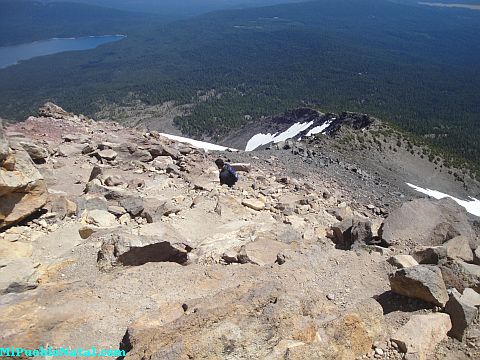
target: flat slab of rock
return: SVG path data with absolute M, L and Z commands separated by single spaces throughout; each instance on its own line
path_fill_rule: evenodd
M 148 225 L 141 229 L 138 235 L 120 232 L 107 234 L 102 240 L 102 245 L 98 255 L 97 262 L 99 267 L 104 270 L 116 265 L 137 266 L 150 262 L 176 262 L 182 264 L 187 262 L 188 258 L 188 252 L 192 249 L 187 240 L 180 235 L 175 229 L 167 224 L 158 223 Z
M 418 265 L 420 264 L 410 255 L 396 255 L 389 258 L 388 261 L 390 264 L 398 268 L 406 268 Z
M 438 267 L 430 265 L 418 265 L 416 266 L 400 269 L 389 276 L 390 283 L 392 291 L 398 294 L 432 303 L 443 308 L 449 299 L 446 287 L 443 280 L 441 271 Z
M 83 216 L 87 224 L 95 225 L 95 226 L 107 228 L 117 226 L 118 224 L 116 221 L 116 216 L 107 211 L 103 210 L 92 210 L 86 212 Z
M 280 242 L 266 239 L 263 239 L 246 244 L 242 247 L 237 257 L 240 263 L 251 263 L 263 266 L 270 264 L 274 264 L 277 259 L 277 254 L 288 248 L 288 245 Z
M 110 149 L 106 149 L 104 150 L 98 151 L 98 157 L 99 155 L 102 159 L 109 160 L 113 160 L 117 157 L 117 153 L 114 150 Z
M 391 341 L 396 343 L 402 352 L 413 355 L 415 359 L 422 360 L 428 360 L 433 358 L 432 353 L 435 348 L 441 341 L 447 337 L 447 333 L 452 328 L 449 314 L 437 313 L 425 315 L 413 315 L 406 325 L 401 328 L 392 336 Z
M 247 207 L 254 210 L 259 211 L 263 210 L 265 208 L 265 204 L 263 201 L 256 199 L 246 199 L 242 201 L 242 204 Z

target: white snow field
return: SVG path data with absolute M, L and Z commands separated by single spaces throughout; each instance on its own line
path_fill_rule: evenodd
M 199 148 L 203 149 L 207 151 L 209 150 L 214 151 L 224 151 L 228 150 L 235 151 L 239 151 L 236 149 L 230 148 L 210 143 L 196 140 L 179 136 L 162 133 L 160 133 L 160 135 L 172 140 L 174 140 L 180 142 L 187 143 L 197 148 Z
M 405 183 L 410 187 L 417 191 L 427 195 L 436 199 L 449 198 L 453 199 L 453 200 L 466 209 L 467 212 L 476 216 L 480 216 L 480 200 L 472 197 L 469 197 L 470 200 L 462 200 L 436 190 L 426 189 L 409 183 Z

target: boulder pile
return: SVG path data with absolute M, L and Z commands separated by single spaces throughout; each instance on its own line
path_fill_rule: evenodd
M 480 325 L 478 321 L 480 281 L 478 230 L 462 208 L 448 200 L 419 199 L 405 202 L 395 210 L 358 202 L 350 190 L 320 176 L 300 177 L 279 170 L 279 159 L 272 153 L 212 153 L 171 140 L 158 133 L 127 128 L 112 122 L 99 122 L 72 114 L 51 103 L 41 108 L 38 116 L 0 130 L 0 324 L 2 345 L 19 347 L 62 346 L 124 350 L 127 360 L 179 359 L 393 359 L 435 359 L 445 355 L 476 358 L 480 351 Z M 220 187 L 215 158 L 229 158 L 241 178 L 234 188 Z

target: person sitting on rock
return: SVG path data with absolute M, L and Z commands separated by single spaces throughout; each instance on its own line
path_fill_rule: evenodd
M 230 164 L 226 163 L 221 159 L 220 158 L 215 161 L 215 163 L 219 170 L 219 174 L 220 184 L 223 185 L 225 184 L 229 186 L 229 187 L 233 187 L 238 180 L 238 176 L 234 169 Z

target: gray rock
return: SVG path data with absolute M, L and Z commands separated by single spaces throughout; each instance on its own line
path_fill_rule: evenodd
M 101 167 L 97 165 L 95 165 L 92 169 L 92 170 L 89 177 L 88 182 L 89 182 L 100 177 L 103 173 L 103 171 Z
M 258 265 L 263 266 L 276 263 L 278 258 L 276 254 L 280 253 L 288 247 L 284 244 L 273 240 L 265 239 L 254 241 L 242 246 L 237 256 L 238 261 L 242 264 L 250 263 Z
M 104 184 L 107 186 L 113 187 L 114 186 L 120 186 L 125 184 L 124 180 L 118 176 L 109 176 L 104 180 Z
M 182 264 L 188 261 L 188 253 L 192 250 L 187 241 L 173 228 L 167 224 L 159 223 L 155 223 L 155 236 L 141 235 L 136 235 L 125 233 L 111 233 L 106 235 L 102 240 L 102 245 L 97 258 L 97 263 L 100 268 L 105 270 L 117 265 L 134 266 L 138 266 L 150 262 L 176 262 Z
M 101 150 L 97 153 L 100 158 L 110 161 L 114 160 L 117 156 L 117 154 L 114 150 L 110 149 L 104 149 L 106 150 Z
M 466 288 L 471 288 L 480 293 L 480 266 L 474 264 L 470 264 L 459 260 L 447 264 L 446 266 L 442 267 L 442 273 L 445 273 L 449 281 L 448 280 L 447 284 L 453 287 L 457 288 L 457 290 L 462 291 Z
M 0 118 L 0 166 L 2 166 L 4 160 L 8 157 L 9 153 L 9 146 L 4 130 L 2 121 Z
M 116 218 L 114 215 L 107 211 L 101 210 L 91 210 L 83 214 L 84 218 L 87 223 L 100 227 L 104 227 L 106 228 L 113 227 L 117 225 Z
M 290 226 L 279 226 L 274 229 L 275 238 L 276 240 L 283 243 L 290 244 L 296 241 L 299 242 L 302 238 L 302 234 Z
M 476 291 L 470 288 L 466 288 L 463 292 L 462 296 L 462 300 L 466 302 L 468 304 L 477 308 L 479 308 L 480 306 L 480 293 L 476 292 Z
M 222 258 L 227 264 L 238 263 L 237 252 L 232 250 L 227 250 L 222 254 Z
M 68 197 L 57 195 L 50 195 L 49 200 L 46 207 L 51 211 L 49 212 L 55 213 L 57 218 L 61 219 L 72 216 L 76 215 L 77 209 L 77 204 L 72 201 L 67 198 Z
M 23 292 L 28 290 L 35 289 L 38 285 L 37 281 L 38 275 L 31 261 L 27 259 L 15 259 L 0 266 L 0 294 L 15 293 Z
M 371 222 L 367 220 L 354 220 L 350 233 L 351 233 L 351 240 L 352 244 L 359 245 L 367 244 L 367 245 L 371 244 L 373 239 L 373 235 L 371 226 Z
M 106 186 L 102 185 L 99 179 L 94 179 L 86 184 L 84 192 L 91 195 L 95 194 L 104 196 L 107 200 L 120 200 L 130 195 L 125 189 L 121 187 L 111 186 Z
M 344 207 L 339 207 L 327 209 L 327 212 L 334 216 L 338 221 L 342 221 L 348 218 L 352 218 L 353 212 L 351 208 L 347 206 Z
M 155 158 L 159 156 L 168 156 L 175 160 L 177 160 L 181 157 L 181 153 L 176 149 L 167 145 L 163 145 L 159 144 L 149 149 L 148 150 L 153 158 Z
M 450 290 L 449 300 L 445 307 L 445 312 L 449 314 L 452 322 L 452 328 L 449 333 L 449 336 L 453 337 L 459 340 L 459 341 L 463 341 L 466 332 L 469 326 L 473 321 L 478 313 L 478 309 L 473 305 L 470 304 L 462 299 L 463 296 L 455 289 Z
M 108 212 L 109 212 L 118 217 L 126 213 L 126 211 L 123 207 L 119 206 L 108 206 Z
M 274 207 L 277 209 L 281 211 L 283 215 L 288 216 L 293 215 L 293 214 L 295 210 L 295 206 L 294 204 L 284 203 L 279 203 Z
M 427 360 L 434 358 L 432 353 L 437 345 L 446 338 L 448 332 L 452 326 L 450 318 L 447 314 L 439 313 L 434 313 L 425 315 L 413 315 L 407 323 L 402 327 L 392 336 L 391 341 L 397 344 L 401 352 L 406 353 L 406 359 Z
M 139 189 L 144 188 L 145 186 L 145 181 L 142 179 L 132 179 L 128 181 L 128 188 Z
M 81 216 L 84 211 L 95 210 L 101 210 L 108 211 L 108 204 L 106 199 L 103 196 L 87 195 L 76 198 L 77 212 L 77 217 Z
M 430 247 L 420 247 L 415 250 L 413 256 L 418 263 L 423 264 L 437 264 L 443 259 L 447 258 L 447 251 L 445 247 L 441 246 L 434 246 Z
M 174 164 L 174 160 L 171 157 L 167 156 L 157 156 L 152 162 L 152 166 L 156 168 L 154 169 L 161 170 L 166 170 L 169 166 Z
M 330 227 L 333 232 L 333 236 L 334 236 L 333 240 L 338 248 L 347 250 L 351 248 L 351 231 L 353 224 L 353 219 L 349 218 L 335 224 Z
M 372 244 L 373 236 L 370 222 L 360 219 L 352 218 L 348 218 L 331 226 L 334 236 L 334 241 L 339 249 L 349 250 L 353 248 L 359 248 L 365 245 Z
M 401 269 L 399 269 L 389 276 L 390 283 L 392 291 L 401 295 L 422 300 L 443 307 L 449 299 L 448 294 L 443 280 L 441 271 L 438 267 L 429 265 L 419 265 Z
M 262 201 L 258 199 L 244 199 L 241 204 L 251 209 L 256 211 L 260 211 L 264 209 L 265 207 L 265 203 Z
M 399 209 L 393 211 L 384 222 L 380 232 L 383 239 L 389 244 L 402 243 L 410 241 L 414 241 L 420 245 L 431 246 L 437 246 L 459 235 L 465 236 L 469 240 L 471 247 L 475 245 L 475 238 L 473 230 L 469 223 L 465 209 L 461 207 L 451 199 L 434 200 L 430 199 L 418 199 L 403 204 Z
M 447 257 L 451 259 L 459 259 L 468 262 L 473 262 L 474 256 L 469 244 L 469 240 L 462 236 L 458 236 L 448 241 L 443 245 L 446 249 Z
M 141 215 L 143 217 L 150 223 L 162 221 L 161 220 L 163 216 L 167 216 L 171 214 L 177 213 L 181 211 L 180 207 L 169 200 L 161 200 L 153 198 L 145 198 L 144 201 L 144 208 Z
M 410 255 L 397 255 L 391 257 L 387 260 L 390 264 L 398 268 L 406 268 L 414 266 L 419 265 L 417 261 Z
M 130 214 L 134 217 L 140 215 L 144 209 L 144 206 L 143 201 L 140 197 L 134 196 L 129 196 L 119 201 L 120 206 L 121 206 Z
M 480 246 L 478 246 L 474 252 L 474 264 L 479 265 L 480 265 Z
M 35 162 L 43 161 L 48 158 L 49 154 L 47 150 L 47 149 L 44 148 L 32 143 L 28 142 L 20 142 L 20 144 L 25 150 L 29 155 L 31 159 Z
M 88 155 L 93 153 L 96 149 L 92 144 L 88 144 L 84 146 L 81 152 L 84 155 Z
M 138 149 L 131 155 L 137 160 L 143 162 L 148 162 L 152 160 L 153 158 L 149 151 L 145 150 Z

